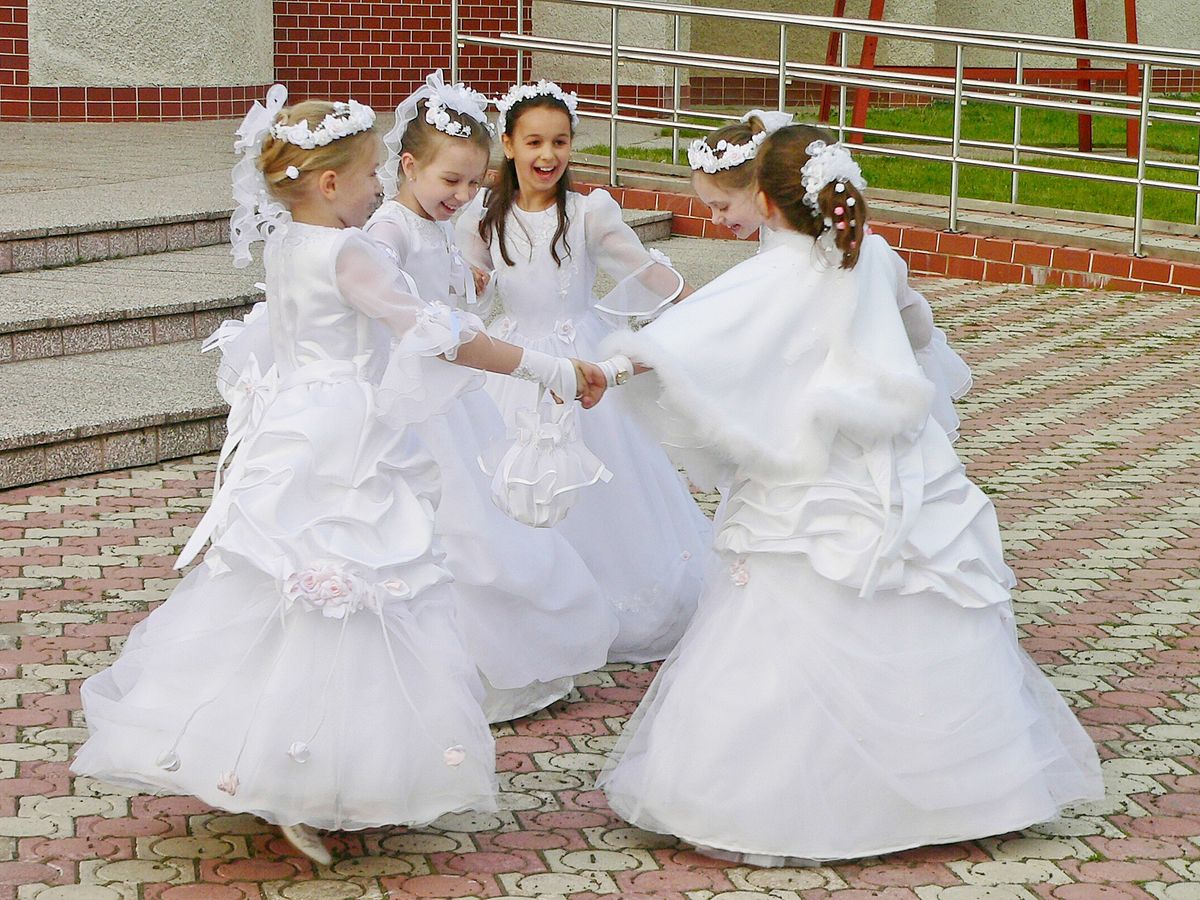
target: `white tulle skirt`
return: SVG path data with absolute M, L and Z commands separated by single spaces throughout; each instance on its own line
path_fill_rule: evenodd
M 842 439 L 828 477 L 810 486 L 736 482 L 721 510 L 717 543 L 722 561 L 711 571 L 698 613 L 627 726 L 599 781 L 616 813 L 640 828 L 679 836 L 707 853 L 759 865 L 794 865 L 860 857 L 1007 832 L 1055 817 L 1063 806 L 1103 796 L 1096 749 L 1063 701 L 1018 645 L 1008 592 L 1012 577 L 1003 563 L 993 508 L 965 477 L 947 441 L 930 426 L 917 447 L 879 448 L 856 456 Z M 869 472 L 891 472 L 894 517 L 884 525 Z M 906 529 L 891 547 L 897 524 Z M 913 502 L 905 516 L 900 498 Z
M 464 640 L 483 677 L 485 692 L 484 708 L 489 721 L 507 721 L 535 711 L 567 695 L 573 684 L 572 676 L 602 666 L 617 631 L 617 618 L 589 567 L 561 534 L 520 524 L 504 515 L 491 500 L 489 477 L 479 467 L 478 458 L 486 448 L 503 443 L 506 424 L 483 387 L 483 374 L 436 358 L 396 354 L 388 362 L 378 393 L 383 421 L 419 437 L 441 472 L 441 492 L 435 519 L 436 537 L 456 586 L 452 594 Z M 219 381 L 224 389 L 239 382 L 252 357 L 261 370 L 274 363 L 265 303 L 259 302 L 243 320 L 227 320 L 205 345 L 222 351 Z
M 145 790 L 191 794 L 218 808 L 256 814 L 272 822 L 340 829 L 426 823 L 451 810 L 494 809 L 494 743 L 480 707 L 482 686 L 456 623 L 456 604 L 448 574 L 433 543 L 433 516 L 438 494 L 437 466 L 413 435 L 379 424 L 374 390 L 334 366 L 286 378 L 257 428 L 245 439 L 201 528 L 214 527 L 213 546 L 165 603 L 133 630 L 117 663 L 83 684 L 82 699 L 90 735 L 71 766 L 76 773 Z
M 582 488 L 566 517 L 552 529 L 568 541 L 589 568 L 618 619 L 620 628 L 607 655 L 610 661 L 644 662 L 664 658 L 677 642 L 695 609 L 706 560 L 711 552 L 711 526 L 694 502 L 686 483 L 662 450 L 624 409 L 618 391 L 611 392 L 598 406 L 579 415 L 580 434 L 588 449 L 614 474 L 610 481 Z M 492 330 L 505 340 L 554 355 L 596 359 L 602 339 L 612 330 L 595 313 L 577 320 L 574 340 L 568 343 L 553 335 L 530 341 L 508 323 Z M 517 411 L 537 404 L 536 384 L 489 375 L 488 390 L 510 426 L 515 422 Z
M 445 564 L 453 576 L 460 621 L 467 645 L 486 681 L 489 721 L 504 721 L 532 712 L 564 696 L 572 687 L 571 676 L 601 667 L 617 631 L 617 617 L 603 597 L 595 576 L 564 536 L 554 530 L 535 528 L 511 520 L 492 503 L 489 480 L 476 461 L 485 445 L 503 439 L 503 423 L 493 402 L 484 391 L 472 391 L 459 398 L 443 413 L 413 427 L 437 462 L 442 474 L 442 493 L 436 516 L 436 535 L 446 554 Z

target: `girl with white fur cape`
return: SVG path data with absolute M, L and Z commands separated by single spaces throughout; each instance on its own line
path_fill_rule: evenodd
M 993 505 L 967 478 L 946 434 L 930 416 L 931 387 L 915 362 L 897 307 L 907 279 L 904 264 L 880 237 L 865 235 L 865 201 L 844 181 L 810 184 L 813 210 L 783 221 L 787 198 L 772 194 L 760 173 L 760 185 L 778 224 L 766 247 L 636 333 L 615 334 L 608 349 L 653 369 L 620 390 L 695 482 L 723 488 L 714 541 L 721 561 L 708 579 L 698 613 L 627 726 L 599 781 L 615 811 L 637 827 L 679 836 L 705 853 L 759 865 L 813 864 L 1007 832 L 1053 818 L 1064 805 L 1103 796 L 1096 749 L 1053 687 L 1018 645 L 1009 591 L 1015 581 L 1003 558 Z M 768 140 L 760 166 L 765 174 L 789 142 L 805 148 L 800 160 L 843 149 L 810 145 L 811 135 L 786 127 Z M 628 369 L 629 360 L 615 355 L 605 366 Z M 811 218 L 811 235 L 788 225 Z M 798 181 L 795 158 L 783 178 Z

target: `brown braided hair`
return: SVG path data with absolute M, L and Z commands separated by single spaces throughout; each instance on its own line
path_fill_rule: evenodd
M 807 125 L 794 125 L 780 128 L 768 137 L 759 151 L 757 173 L 759 188 L 783 216 L 790 227 L 799 232 L 818 238 L 831 229 L 834 243 L 841 253 L 841 268 L 850 269 L 856 264 L 866 229 L 868 214 L 867 204 L 860 191 L 848 182 L 838 181 L 825 185 L 818 194 L 818 210 L 814 211 L 804 203 L 805 188 L 802 182 L 801 171 L 810 158 L 805 149 L 814 141 L 834 142 L 832 135 L 822 129 Z

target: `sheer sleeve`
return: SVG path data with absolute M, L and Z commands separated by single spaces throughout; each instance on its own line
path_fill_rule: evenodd
M 455 222 L 454 233 L 454 242 L 466 265 L 471 268 L 480 270 L 488 276 L 488 282 L 483 291 L 476 292 L 475 311 L 486 320 L 493 308 L 497 294 L 496 289 L 496 280 L 490 248 L 479 235 L 478 226 L 485 210 L 483 203 L 486 191 L 481 190 L 472 201 L 463 208 Z
M 645 248 L 636 234 L 622 219 L 620 208 L 610 194 L 602 190 L 595 190 L 584 199 L 585 232 L 588 251 L 599 268 L 615 280 L 617 285 L 596 304 L 601 312 L 624 317 L 652 317 L 678 297 L 684 286 L 684 280 L 661 252 Z
M 380 216 L 370 219 L 364 228 L 365 233 L 384 248 L 395 264 L 403 269 L 412 250 L 412 242 L 409 229 L 405 224 L 390 216 Z
M 443 354 L 452 360 L 458 347 L 485 329 L 477 316 L 437 303 L 427 303 L 421 299 L 411 278 L 391 260 L 382 248 L 361 232 L 352 232 L 339 249 L 335 269 L 337 286 L 344 300 L 357 311 L 387 327 L 398 341 L 392 350 L 424 356 Z
M 907 336 L 917 362 L 925 377 L 935 388 L 930 408 L 932 416 L 943 428 L 952 441 L 958 438 L 960 421 L 952 402 L 965 395 L 973 385 L 969 366 L 948 344 L 945 334 L 934 322 L 932 309 L 926 298 L 909 284 L 907 267 L 902 259 L 892 251 L 892 259 L 897 275 L 896 300 Z

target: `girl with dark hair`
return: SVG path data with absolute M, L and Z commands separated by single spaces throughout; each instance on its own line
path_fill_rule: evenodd
M 585 196 L 571 191 L 568 164 L 576 121 L 575 96 L 546 81 L 514 87 L 497 102 L 504 157 L 496 186 L 467 207 L 456 224 L 457 242 L 469 261 L 491 275 L 481 306 L 497 305 L 499 314 L 490 329 L 494 336 L 547 353 L 595 358 L 601 341 L 627 316 L 651 317 L 687 291 L 682 279 L 662 254 L 644 248 L 609 193 L 599 190 Z M 609 660 L 641 662 L 663 658 L 672 648 L 694 610 L 712 529 L 691 497 L 686 484 L 664 454 L 616 404 L 606 404 L 578 419 L 583 441 L 614 475 L 581 491 L 569 514 L 553 528 L 568 540 L 588 565 L 619 620 L 619 631 L 609 651 Z M 514 389 L 489 378 L 489 388 L 511 428 L 517 425 L 519 412 L 537 406 L 537 387 L 518 383 Z M 599 269 L 618 282 L 612 291 L 598 300 L 592 290 Z
M 653 682 L 598 781 L 616 813 L 640 828 L 679 836 L 707 854 L 757 865 L 810 865 L 1010 832 L 1055 818 L 1064 807 L 1104 796 L 1096 748 L 1051 684 L 1019 646 L 1010 595 L 1015 579 L 1005 563 L 992 503 L 967 478 L 946 434 L 930 415 L 931 387 L 918 368 L 897 307 L 907 282 L 904 264 L 880 237 L 868 233 L 861 173 L 847 151 L 801 126 L 783 127 L 763 141 L 758 155 L 755 200 L 773 238 L 759 254 L 728 271 L 647 327 L 609 340 L 616 355 L 601 364 L 610 384 L 632 381 L 620 390 L 699 484 L 726 484 L 714 543 L 722 564 L 713 568 L 695 618 Z
M 616 617 L 586 564 L 561 535 L 512 521 L 491 501 L 489 480 L 476 461 L 488 446 L 504 440 L 506 425 L 486 390 L 482 374 L 454 378 L 464 370 L 440 359 L 419 362 L 426 372 L 411 382 L 425 389 L 420 404 L 430 408 L 430 384 L 449 388 L 434 410 L 412 426 L 438 462 L 445 485 L 437 511 L 436 530 L 446 554 L 446 566 L 456 580 L 459 623 L 485 683 L 484 711 L 490 722 L 508 721 L 542 709 L 571 692 L 574 676 L 602 666 L 617 630 Z M 387 249 L 400 270 L 412 278 L 421 299 L 471 311 L 478 305 L 472 275 L 455 243 L 451 216 L 476 196 L 487 168 L 491 139 L 485 97 L 459 84 L 445 84 L 439 70 L 397 107 L 395 127 L 383 137 L 389 155 L 382 168 L 386 199 L 365 226 L 366 233 Z

